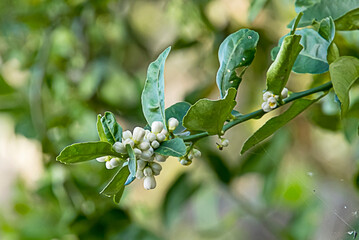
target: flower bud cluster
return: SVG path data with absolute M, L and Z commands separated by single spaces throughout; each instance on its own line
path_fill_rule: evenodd
M 217 144 L 217 148 L 218 146 L 219 150 L 223 150 L 224 147 L 228 147 L 229 143 L 229 140 L 225 138 L 220 137 L 222 138 L 218 139 L 221 141 L 218 143 Z
M 161 143 L 169 137 L 169 133 L 164 127 L 163 123 L 159 121 L 154 121 L 151 126 L 151 131 L 138 127 L 134 128 L 133 132 L 127 130 L 122 133 L 122 142 L 114 142 L 113 149 L 120 154 L 127 155 L 126 145 L 130 145 L 132 148 L 136 157 L 138 166 L 136 174 L 136 178 L 140 179 L 144 178 L 144 188 L 148 190 L 156 188 L 156 182 L 154 176 L 159 175 L 162 169 L 161 165 L 156 162 L 165 162 L 168 157 L 155 153 L 155 149 L 159 148 Z M 121 164 L 121 159 L 109 156 L 101 157 L 96 159 L 100 162 L 106 162 L 106 169 L 113 169 Z M 179 124 L 178 120 L 174 118 L 170 118 L 168 121 L 169 131 L 172 132 Z
M 263 101 L 264 101 L 261 106 L 264 112 L 269 112 L 274 109 L 278 106 L 279 95 L 275 95 L 271 92 L 270 91 L 266 91 L 263 95 Z M 284 87 L 281 93 L 281 98 L 283 99 L 288 97 L 288 89 Z
M 191 164 L 193 159 L 196 158 L 202 157 L 201 156 L 201 152 L 197 149 L 193 148 L 188 154 L 183 157 L 179 158 L 179 161 L 182 165 L 187 166 Z

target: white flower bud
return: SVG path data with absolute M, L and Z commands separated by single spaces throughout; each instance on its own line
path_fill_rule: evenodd
M 188 161 L 189 160 L 193 160 L 194 157 L 192 153 L 189 153 L 187 156 Z
M 114 168 L 120 165 L 120 161 L 119 158 L 113 158 L 109 161 L 113 168 Z
M 105 162 L 107 158 L 107 156 L 102 156 L 104 157 L 99 157 L 95 159 L 99 162 Z
M 269 91 L 266 91 L 263 95 L 263 101 L 267 101 L 269 98 L 273 96 L 273 93 Z
M 141 160 L 137 160 L 137 168 L 142 171 L 146 166 L 147 164 L 145 161 Z
M 148 150 L 150 147 L 150 143 L 148 141 L 144 141 L 142 142 L 138 145 L 139 149 L 144 150 Z
M 152 164 L 150 165 L 153 172 L 153 176 L 154 175 L 156 176 L 159 175 L 162 169 L 162 166 L 160 164 L 153 162 L 154 163 L 150 163 Z
M 187 166 L 191 164 L 193 162 L 191 160 L 185 159 L 180 159 L 180 163 L 184 166 Z
M 136 157 L 141 156 L 142 152 L 140 149 L 136 148 L 133 149 L 133 150 Z
M 179 121 L 175 118 L 170 118 L 168 121 L 168 127 L 169 131 L 174 131 L 177 127 L 179 125 Z
M 193 156 L 196 158 L 202 157 L 201 156 L 201 152 L 197 149 L 193 149 L 192 152 L 193 152 Z
M 273 109 L 270 108 L 268 103 L 267 102 L 263 102 L 262 104 L 262 108 L 264 112 L 269 112 Z
M 127 130 L 123 132 L 122 135 L 123 140 L 132 138 L 132 133 L 128 130 Z
M 152 124 L 151 129 L 152 133 L 155 133 L 156 134 L 161 132 L 163 128 L 163 123 L 159 121 L 154 121 Z
M 125 139 L 123 142 L 123 143 L 125 147 L 128 143 L 131 147 L 134 147 L 134 141 L 132 139 L 128 138 L 129 139 Z
M 127 152 L 126 149 L 125 145 L 121 142 L 115 142 L 113 146 L 114 150 L 119 153 L 122 153 L 123 154 Z
M 284 99 L 288 97 L 288 89 L 287 88 L 283 88 L 282 92 L 281 93 L 281 98 Z
M 160 133 L 158 133 L 157 136 L 157 140 L 160 142 L 164 141 L 166 138 L 166 136 L 164 134 Z
M 152 176 L 148 176 L 150 177 L 145 177 L 144 182 L 144 188 L 147 190 L 154 189 L 156 186 L 156 182 L 154 177 Z
M 224 138 L 222 139 L 221 140 L 221 146 L 224 147 L 228 147 L 229 144 L 229 140 Z
M 156 140 L 156 134 L 152 133 L 149 133 L 147 137 L 147 141 L 148 140 L 151 142 L 155 140 Z
M 106 161 L 106 165 L 105 163 L 107 169 L 113 169 L 114 168 L 111 163 L 110 161 Z
M 156 161 L 161 162 L 165 162 L 168 157 L 166 156 L 161 155 L 159 154 L 155 154 L 155 157 L 154 157 Z
M 145 135 L 145 131 L 144 129 L 140 127 L 136 127 L 133 132 L 133 140 L 137 143 L 141 142 L 143 139 Z
M 151 144 L 151 146 L 155 149 L 159 147 L 160 145 L 160 143 L 158 141 L 154 140 Z
M 145 176 L 144 175 L 142 170 L 137 170 L 136 173 L 136 177 L 137 179 L 141 179 Z
M 151 147 L 150 149 L 143 151 L 142 150 L 141 158 L 143 158 L 143 159 L 148 161 L 152 156 L 153 155 L 153 151 L 150 151 Z
M 168 131 L 165 129 L 164 129 L 160 132 L 166 136 L 168 135 Z
M 144 168 L 143 172 L 146 177 L 154 175 L 153 174 L 153 172 L 151 168 L 149 167 L 145 167 L 147 168 Z
M 272 97 L 267 100 L 269 101 L 267 101 L 270 108 L 273 109 L 277 107 L 277 100 L 273 97 Z

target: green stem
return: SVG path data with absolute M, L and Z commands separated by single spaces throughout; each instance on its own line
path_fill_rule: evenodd
M 330 82 L 328 82 L 317 87 L 312 88 L 308 90 L 291 94 L 288 98 L 284 99 L 283 102 L 282 106 L 300 98 L 302 98 L 318 92 L 327 91 L 331 89 L 332 87 L 332 82 L 328 81 Z M 222 131 L 225 132 L 236 125 L 255 118 L 259 118 L 266 114 L 262 109 L 260 109 L 253 112 L 243 115 L 241 115 L 237 117 L 236 118 L 225 125 L 223 127 Z M 199 140 L 200 139 L 211 135 L 207 132 L 202 132 L 197 134 L 181 137 L 185 141 L 189 141 L 194 142 Z
M 297 27 L 301 18 L 303 14 L 303 12 L 300 12 L 297 16 L 291 30 L 290 35 L 294 35 Z

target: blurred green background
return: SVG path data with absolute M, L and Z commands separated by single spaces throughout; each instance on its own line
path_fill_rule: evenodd
M 216 138 L 204 139 L 198 144 L 203 156 L 188 167 L 181 166 L 175 158 L 168 159 L 161 174 L 157 179 L 157 189 L 145 191 L 140 180 L 127 187 L 120 206 L 98 193 L 116 170 L 106 170 L 103 164 L 94 161 L 76 165 L 66 166 L 54 161 L 57 154 L 66 146 L 76 142 L 97 140 L 96 115 L 108 110 L 113 112 L 124 129 L 146 124 L 141 109 L 140 98 L 148 64 L 170 44 L 173 48 L 166 64 L 165 77 L 166 107 L 183 100 L 193 103 L 203 97 L 215 99 L 220 96 L 214 81 L 218 67 L 217 50 L 225 37 L 241 28 L 251 28 L 260 34 L 257 54 L 240 87 L 237 110 L 246 113 L 260 108 L 262 91 L 265 87 L 265 73 L 270 64 L 270 50 L 276 45 L 279 38 L 288 32 L 286 25 L 295 15 L 294 0 L 257 0 L 254 5 L 250 0 L 90 0 L 1 0 L 0 8 L 0 239 L 247 239 L 352 239 L 359 224 L 358 214 L 359 204 L 357 175 L 359 155 L 358 127 L 359 109 L 359 90 L 357 85 L 353 87 L 350 117 L 341 123 L 333 92 L 277 133 L 269 140 L 242 156 L 238 153 L 244 140 L 279 109 L 260 120 L 253 120 L 235 128 L 224 136 L 230 140 L 230 146 L 221 152 L 216 147 Z M 337 33 L 335 40 L 342 55 L 359 56 L 359 31 Z M 288 88 L 294 92 L 328 80 L 328 75 L 300 75 L 292 73 Z

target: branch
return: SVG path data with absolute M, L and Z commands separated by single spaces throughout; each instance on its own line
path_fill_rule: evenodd
M 332 82 L 330 81 L 317 87 L 312 88 L 305 91 L 294 93 L 293 93 L 287 98 L 283 100 L 283 104 L 282 105 L 277 107 L 277 108 L 287 104 L 293 101 L 310 95 L 316 93 L 330 90 L 332 87 Z M 222 131 L 225 132 L 236 125 L 255 118 L 256 119 L 260 118 L 267 113 L 260 109 L 253 112 L 243 115 L 236 117 L 236 118 L 225 125 L 223 127 Z M 188 141 L 195 142 L 202 138 L 209 136 L 208 132 L 202 132 L 197 134 L 186 136 L 181 137 L 184 141 Z

